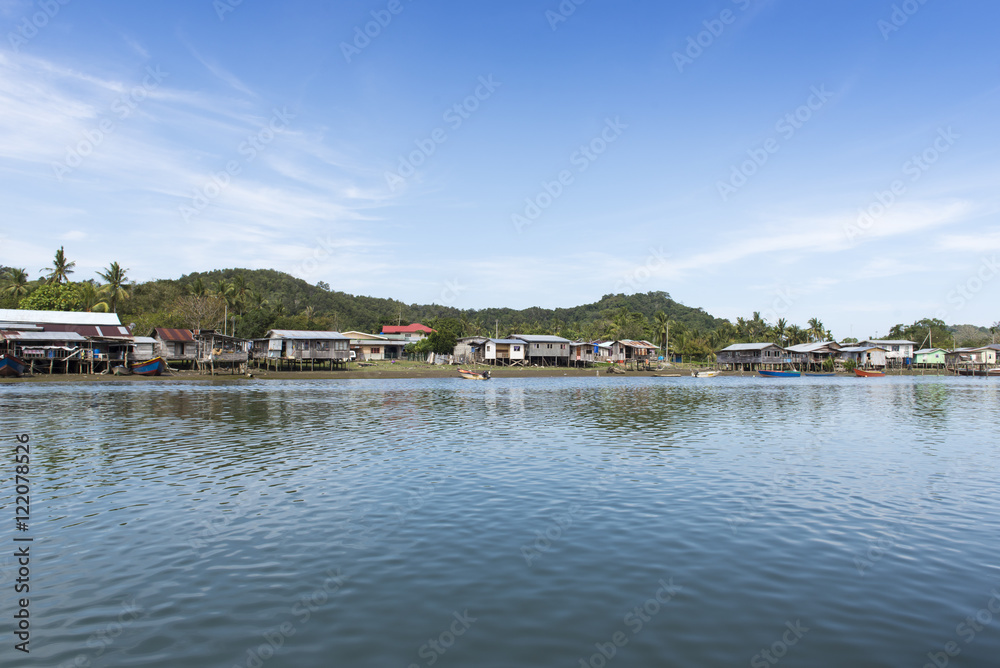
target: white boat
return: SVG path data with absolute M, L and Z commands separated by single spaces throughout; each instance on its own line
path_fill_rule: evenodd
M 708 378 L 717 376 L 721 373 L 716 370 L 704 370 L 702 371 L 692 372 L 692 376 L 702 378 Z

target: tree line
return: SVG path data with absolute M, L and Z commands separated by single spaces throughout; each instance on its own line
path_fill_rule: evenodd
M 333 290 L 322 281 L 315 285 L 275 270 L 228 269 L 192 273 L 177 279 L 158 279 L 140 283 L 128 279 L 128 269 L 114 261 L 90 279 L 71 281 L 76 265 L 60 246 L 50 266 L 40 269 L 38 278 L 31 281 L 27 269 L 0 266 L 0 308 L 76 311 L 115 312 L 135 335 L 145 335 L 155 327 L 213 329 L 244 338 L 262 338 L 269 329 L 356 331 L 379 333 L 383 326 L 419 322 L 438 331 L 418 351 L 450 352 L 455 339 L 464 336 L 508 336 L 512 334 L 552 334 L 572 340 L 648 340 L 673 355 L 694 360 L 712 360 L 715 352 L 733 343 L 767 341 L 786 346 L 834 338 L 817 317 L 800 326 L 781 318 L 769 323 L 757 312 L 732 322 L 674 301 L 667 292 L 604 295 L 598 302 L 569 308 L 516 310 L 504 308 L 462 309 L 434 304 L 407 304 L 391 299 L 352 295 Z M 970 326 L 949 326 L 940 320 L 924 319 L 910 325 L 896 324 L 886 338 L 907 339 L 943 347 L 989 343 L 997 334 L 999 322 L 990 329 Z

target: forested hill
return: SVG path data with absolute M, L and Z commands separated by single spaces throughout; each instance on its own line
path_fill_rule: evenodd
M 664 292 L 627 295 L 605 295 L 599 302 L 567 308 L 547 309 L 537 307 L 520 310 L 507 308 L 461 309 L 433 304 L 407 304 L 391 299 L 352 295 L 331 289 L 323 283 L 313 285 L 285 273 L 272 270 L 224 269 L 185 275 L 176 280 L 156 280 L 132 286 L 132 297 L 119 308 L 123 322 L 138 322 L 142 328 L 152 325 L 187 326 L 177 308 L 179 298 L 194 295 L 217 296 L 226 292 L 231 314 L 235 310 L 239 315 L 238 333 L 247 336 L 261 336 L 265 327 L 325 328 L 379 332 L 384 324 L 419 322 L 430 324 L 440 318 L 452 318 L 461 321 L 465 334 L 493 334 L 498 328 L 500 335 L 515 333 L 559 333 L 570 338 L 594 339 L 612 335 L 646 337 L 657 313 L 662 312 L 669 320 L 693 330 L 711 331 L 724 322 L 700 309 L 679 304 Z

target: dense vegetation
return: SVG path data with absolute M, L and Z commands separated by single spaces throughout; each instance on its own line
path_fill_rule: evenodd
M 439 305 L 405 304 L 396 300 L 353 295 L 333 290 L 323 281 L 315 285 L 275 270 L 224 269 L 138 283 L 127 280 L 127 269 L 114 262 L 94 279 L 70 281 L 75 266 L 60 247 L 50 268 L 42 268 L 40 277 L 29 281 L 26 269 L 0 266 L 0 308 L 117 312 L 124 324 L 134 325 L 133 333 L 146 334 L 155 326 L 220 329 L 244 338 L 262 337 L 270 328 L 288 329 L 380 332 L 383 325 L 419 322 L 439 330 L 422 348 L 443 352 L 451 349 L 456 337 L 468 335 L 557 334 L 573 340 L 647 339 L 662 347 L 669 340 L 670 352 L 692 358 L 711 358 L 714 352 L 734 342 L 767 341 L 788 345 L 832 338 L 818 318 L 810 319 L 805 327 L 787 323 L 783 318 L 769 324 L 756 312 L 749 318 L 737 318 L 735 323 L 711 316 L 702 309 L 681 305 L 664 292 L 604 295 L 599 302 L 570 308 L 546 309 L 537 307 L 521 310 L 494 308 L 465 310 Z M 886 338 L 899 338 L 942 347 L 986 344 L 995 337 L 999 322 L 990 329 L 968 325 L 948 326 L 940 320 L 924 319 L 910 325 L 896 324 Z

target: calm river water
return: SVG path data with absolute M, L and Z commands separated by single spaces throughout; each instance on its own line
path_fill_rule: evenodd
M 3 507 L 3 666 L 323 667 L 526 666 L 1000 666 L 1000 381 L 974 378 L 794 379 L 601 378 L 300 382 L 0 385 L 0 426 L 5 441 Z M 13 650 L 14 535 L 31 537 L 30 656 Z M 30 434 L 31 525 L 28 532 L 14 532 L 13 435 Z

